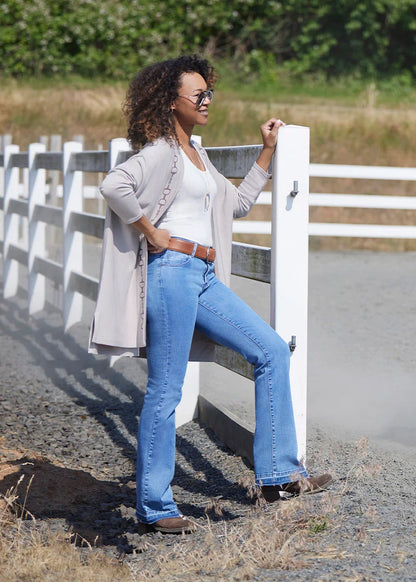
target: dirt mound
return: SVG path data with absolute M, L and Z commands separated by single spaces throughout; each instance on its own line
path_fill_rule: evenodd
M 46 519 L 52 518 L 65 521 L 68 527 L 75 526 L 76 531 L 85 539 L 93 542 L 102 537 L 102 530 L 99 523 L 96 523 L 97 518 L 108 510 L 113 503 L 119 501 L 124 488 L 116 483 L 98 480 L 86 471 L 70 469 L 32 451 L 25 451 L 10 449 L 0 443 L 0 511 L 15 511 L 25 518 Z

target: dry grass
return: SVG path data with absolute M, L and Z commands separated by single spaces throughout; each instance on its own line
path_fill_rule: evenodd
M 26 496 L 32 481 L 25 485 L 23 475 L 14 487 L 5 494 L 0 496 L 0 582 L 54 582 L 61 580 L 76 582 L 129 582 L 132 578 L 126 566 L 106 556 L 77 535 L 70 532 L 53 532 L 45 522 L 40 523 L 18 501 L 19 496 L 18 489 L 26 486 Z
M 345 530 L 344 524 L 350 518 L 346 507 L 347 493 L 355 488 L 359 482 L 368 482 L 380 472 L 381 467 L 368 461 L 368 439 L 363 439 L 356 443 L 355 462 L 340 488 L 317 495 L 308 495 L 290 499 L 268 506 L 259 500 L 251 513 L 232 524 L 226 521 L 214 523 L 208 522 L 206 526 L 202 526 L 203 536 L 183 538 L 160 553 L 154 553 L 157 546 L 149 543 L 143 545 L 139 551 L 152 553 L 151 560 L 140 564 L 135 572 L 135 579 L 144 582 L 148 580 L 178 582 L 199 580 L 238 581 L 256 579 L 262 570 L 284 571 L 300 569 L 316 568 L 319 562 L 332 560 L 345 561 L 350 555 L 346 550 L 334 544 L 335 532 Z M 377 512 L 370 506 L 363 518 L 365 522 L 357 533 L 356 541 L 361 542 L 366 538 L 368 524 L 377 522 Z M 213 500 L 207 510 L 221 516 L 221 501 Z M 246 489 L 249 496 L 254 494 L 253 483 L 241 483 Z M 362 578 L 356 577 L 357 582 Z
M 21 149 L 26 149 L 28 144 L 37 140 L 40 135 L 61 134 L 64 141 L 71 139 L 76 134 L 81 134 L 85 136 L 85 149 L 96 149 L 98 144 L 106 145 L 111 137 L 119 137 L 125 135 L 125 125 L 121 110 L 121 103 L 124 97 L 124 89 L 110 86 L 103 86 L 95 89 L 66 87 L 46 88 L 36 88 L 29 86 L 24 86 L 14 83 L 8 83 L 0 89 L 0 121 L 1 133 L 12 133 L 14 143 L 20 145 Z
M 75 533 L 52 530 L 47 519 L 39 521 L 25 509 L 25 499 L 32 483 L 25 483 L 23 476 L 0 500 L 0 582 L 53 582 L 60 580 L 95 582 L 159 581 L 230 580 L 251 580 L 263 570 L 287 570 L 315 568 L 320 561 L 348 559 L 347 551 L 334 543 L 336 531 L 344 531 L 346 521 L 350 518 L 346 503 L 347 493 L 355 488 L 359 482 L 369 482 L 380 472 L 380 467 L 369 463 L 366 438 L 356 445 L 355 463 L 345 480 L 328 492 L 291 499 L 267 506 L 260 499 L 246 515 L 233 522 L 207 520 L 195 535 L 163 538 L 150 536 L 142 537 L 134 556 L 129 561 L 129 567 L 107 557 L 99 548 L 95 548 Z M 357 532 L 357 543 L 366 539 L 368 525 L 377 521 L 377 512 L 370 505 L 362 518 L 362 525 Z M 206 510 L 207 515 L 222 516 L 222 499 L 212 499 Z M 256 489 L 251 479 L 240 483 L 250 497 L 256 497 Z
M 140 567 L 137 579 L 141 581 L 154 580 L 186 581 L 211 579 L 220 580 L 251 580 L 262 570 L 291 570 L 316 566 L 317 560 L 345 559 L 346 552 L 334 546 L 327 534 L 337 527 L 340 496 L 329 493 L 323 493 L 318 500 L 306 496 L 278 503 L 276 508 L 259 508 L 234 525 L 224 521 L 217 524 L 208 523 L 203 529 L 204 533 L 202 538 L 186 540 L 186 543 L 176 543 L 166 551 L 159 553 L 149 567 Z M 144 550 L 153 549 L 148 546 Z
M 311 127 L 311 158 L 313 162 L 372 164 L 377 165 L 413 165 L 416 146 L 416 108 L 378 108 L 359 99 L 355 107 L 346 107 L 335 102 L 310 99 L 309 103 L 256 102 L 238 99 L 235 94 L 219 90 L 213 103 L 210 124 L 202 131 L 205 145 L 228 145 L 259 142 L 259 124 L 271 115 L 276 115 L 287 122 Z M 120 108 L 125 94 L 125 86 L 98 85 L 95 89 L 61 85 L 54 87 L 36 87 L 9 81 L 0 87 L 0 125 L 2 133 L 12 133 L 15 142 L 24 148 L 41 135 L 58 133 L 68 140 L 75 134 L 85 134 L 87 147 L 96 147 L 98 143 L 106 144 L 110 138 L 125 135 L 125 123 Z
M 310 567 L 318 559 L 343 558 L 343 552 L 332 546 L 320 549 L 320 540 L 315 539 L 330 526 L 331 518 L 327 509 L 328 495 L 324 493 L 320 508 L 326 511 L 324 515 L 309 507 L 306 499 L 302 498 L 280 503 L 275 511 L 257 510 L 236 525 L 224 521 L 219 524 L 208 523 L 204 528 L 203 538 L 191 539 L 184 544 L 174 544 L 169 550 L 159 554 L 152 566 L 140 569 L 138 580 L 202 580 L 208 578 L 219 580 L 251 580 L 261 570 L 287 570 Z

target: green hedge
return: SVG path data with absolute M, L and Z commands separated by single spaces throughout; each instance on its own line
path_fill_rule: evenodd
M 286 0 L 282 2 L 271 0 L 118 0 L 2 0 L 0 24 L 0 72 L 12 76 L 67 74 L 120 78 L 131 74 L 139 67 L 161 58 L 189 52 L 198 52 L 219 60 L 226 60 L 242 71 L 263 71 L 278 66 L 295 73 L 321 73 L 328 76 L 358 74 L 362 76 L 405 75 L 416 77 L 415 49 L 416 43 L 416 0 Z

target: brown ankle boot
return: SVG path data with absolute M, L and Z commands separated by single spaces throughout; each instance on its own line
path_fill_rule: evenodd
M 196 530 L 196 526 L 194 523 L 182 516 L 178 517 L 174 517 L 164 518 L 155 522 L 151 525 L 154 530 L 159 532 L 166 533 L 178 534 L 183 533 L 185 534 L 194 532 Z
M 331 474 L 326 473 L 320 476 L 304 478 L 297 481 L 292 482 L 280 485 L 270 486 L 262 486 L 261 488 L 262 494 L 266 502 L 272 503 L 280 499 L 280 492 L 288 493 L 294 496 L 302 494 L 308 494 L 317 493 L 326 489 L 333 480 Z
M 310 477 L 306 478 L 293 482 L 281 485 L 282 491 L 294 495 L 318 493 L 324 490 L 331 484 L 333 480 L 331 474 L 326 473 L 317 477 Z

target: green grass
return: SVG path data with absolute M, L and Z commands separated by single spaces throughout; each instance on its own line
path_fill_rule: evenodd
M 314 534 L 320 533 L 326 530 L 328 526 L 328 520 L 326 515 L 320 515 L 312 517 L 308 520 L 309 533 Z
M 409 75 L 404 74 L 393 77 L 369 78 L 364 78 L 360 76 L 351 76 L 327 78 L 323 75 L 294 75 L 281 68 L 266 65 L 255 75 L 249 72 L 245 74 L 232 68 L 229 64 L 220 63 L 218 68 L 220 77 L 218 85 L 222 92 L 238 94 L 240 99 L 252 101 L 262 101 L 277 100 L 292 103 L 324 103 L 342 106 L 363 106 L 369 103 L 380 106 L 397 107 L 415 107 L 416 101 L 416 81 Z
M 255 81 L 249 84 L 237 84 L 223 87 L 224 91 L 238 93 L 240 98 L 252 101 L 277 100 L 293 103 L 330 103 L 334 105 L 355 107 L 373 103 L 377 106 L 415 107 L 416 101 L 416 86 L 403 84 L 397 79 L 386 81 L 367 81 L 348 78 L 329 81 L 317 78 L 301 79 L 282 79 L 277 76 L 273 82 L 264 83 L 260 81 Z

